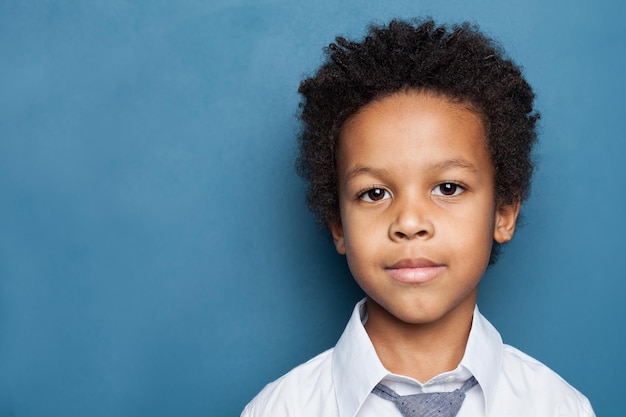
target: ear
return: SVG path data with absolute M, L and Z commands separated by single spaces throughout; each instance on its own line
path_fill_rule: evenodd
M 346 254 L 344 233 L 341 221 L 339 219 L 331 223 L 330 227 L 336 249 L 338 253 L 344 255 Z
M 512 239 L 515 229 L 516 221 L 520 211 L 521 201 L 517 200 L 513 204 L 501 205 L 496 209 L 494 233 L 494 240 L 499 243 L 504 243 L 509 241 Z

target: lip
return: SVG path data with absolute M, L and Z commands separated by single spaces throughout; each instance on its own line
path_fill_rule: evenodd
M 385 268 L 388 275 L 395 280 L 403 283 L 414 284 L 421 284 L 426 283 L 435 279 L 445 270 L 446 266 L 432 261 L 426 258 L 412 258 L 408 259 L 403 259 Z

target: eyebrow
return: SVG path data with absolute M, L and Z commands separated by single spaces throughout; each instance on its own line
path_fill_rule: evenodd
M 464 159 L 460 158 L 457 159 L 452 159 L 438 162 L 428 167 L 428 170 L 435 172 L 458 168 L 475 173 L 479 171 L 475 165 Z M 384 177 L 388 175 L 388 170 L 381 168 L 377 168 L 361 165 L 357 165 L 346 172 L 345 182 L 349 181 L 353 178 L 360 175 L 365 174 L 371 175 L 377 177 Z
M 467 170 L 473 172 L 478 172 L 477 167 L 473 164 L 466 160 L 461 158 L 453 159 L 439 162 L 431 166 L 429 170 L 438 171 L 443 171 L 448 169 L 459 168 Z
M 352 168 L 346 173 L 345 182 L 349 182 L 353 178 L 360 175 L 365 174 L 371 175 L 377 177 L 383 177 L 387 175 L 387 170 L 360 165 L 356 165 L 356 166 Z

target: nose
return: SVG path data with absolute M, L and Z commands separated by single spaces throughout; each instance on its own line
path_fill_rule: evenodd
M 419 239 L 425 240 L 431 238 L 434 234 L 434 225 L 429 213 L 428 202 L 424 201 L 417 201 L 417 199 L 408 199 L 405 201 L 396 201 L 397 205 L 389 229 L 389 236 L 391 240 L 396 241 Z

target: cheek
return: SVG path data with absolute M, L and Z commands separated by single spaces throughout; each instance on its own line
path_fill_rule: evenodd
M 471 253 L 475 253 L 484 248 L 484 252 L 490 253 L 495 225 L 495 212 L 490 209 L 491 205 L 484 205 L 481 210 L 466 213 L 462 217 L 448 223 L 447 230 L 454 238 L 452 241 L 455 246 L 463 249 Z
M 356 274 L 367 267 L 368 260 L 371 260 L 377 252 L 375 245 L 377 239 L 374 239 L 362 228 L 350 228 L 347 230 L 344 229 L 345 235 L 345 240 L 346 256 L 349 267 L 353 274 Z

